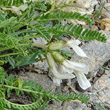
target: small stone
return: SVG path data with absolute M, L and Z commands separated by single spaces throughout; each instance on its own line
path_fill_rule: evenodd
M 88 108 L 87 107 L 84 103 L 82 103 L 79 101 L 68 101 L 70 102 L 65 102 L 63 108 L 63 110 L 91 110 Z
M 90 101 L 98 102 L 99 103 L 103 103 L 105 105 L 106 104 L 110 105 L 110 70 L 106 70 L 104 75 L 98 79 L 94 85 L 93 85 L 92 89 L 92 93 L 89 93 Z
M 35 67 L 36 68 L 37 68 L 44 71 L 48 71 L 49 66 L 48 65 L 47 60 L 42 61 L 44 62 L 40 61 L 33 63 Z
M 54 101 L 54 104 L 50 104 L 47 108 L 46 110 L 63 110 L 62 102 L 58 102 Z
M 96 31 L 98 30 L 98 27 L 95 25 L 93 25 L 91 29 L 91 30 Z

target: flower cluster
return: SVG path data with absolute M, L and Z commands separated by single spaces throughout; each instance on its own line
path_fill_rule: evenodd
M 87 56 L 82 49 L 78 46 L 80 43 L 80 41 L 78 40 L 70 40 L 66 42 L 59 42 L 53 43 L 48 46 L 49 50 L 51 50 L 51 51 L 47 53 L 47 60 L 50 67 L 51 72 L 53 76 L 52 78 L 54 83 L 58 86 L 60 86 L 60 85 L 62 81 L 62 79 L 71 79 L 75 77 L 76 75 L 79 84 L 81 88 L 85 90 L 86 89 L 90 87 L 91 85 L 89 81 L 87 79 L 85 75 L 86 74 L 88 74 L 89 68 L 88 66 L 82 63 L 75 62 L 65 59 L 61 54 L 56 51 L 53 50 L 59 49 L 63 47 L 68 46 L 72 48 L 75 52 L 78 55 L 82 57 L 87 57 Z
M 12 12 L 13 13 L 17 15 L 22 15 L 22 11 L 25 11 L 27 9 L 27 5 L 22 5 L 18 7 L 15 6 L 11 6 L 7 8 L 6 7 L 2 7 L 2 10 L 7 11 L 7 10 Z
M 47 60 L 50 68 L 50 72 L 51 71 L 49 75 L 50 75 L 54 83 L 58 86 L 60 86 L 60 83 L 61 85 L 63 79 L 70 79 L 75 78 L 76 75 L 79 84 L 81 88 L 85 90 L 86 89 L 90 87 L 91 85 L 89 81 L 88 80 L 85 75 L 88 74 L 89 70 L 89 67 L 86 65 L 82 63 L 74 62 L 66 59 L 58 52 L 56 50 L 63 48 L 68 46 L 72 48 L 75 53 L 81 57 L 87 57 L 87 56 L 82 49 L 78 46 L 81 42 L 78 40 L 70 40 L 66 42 L 67 41 L 55 42 L 51 43 L 46 45 L 46 42 L 42 41 L 45 39 L 39 38 L 38 39 L 37 38 L 38 42 L 39 43 L 44 44 L 46 48 L 47 54 L 46 53 Z M 37 43 L 37 41 L 33 39 L 33 42 L 36 43 Z

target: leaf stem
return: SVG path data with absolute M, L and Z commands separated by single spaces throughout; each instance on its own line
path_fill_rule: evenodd
M 26 43 L 28 44 L 20 44 L 20 46 L 32 46 L 35 47 L 33 46 L 38 47 L 45 49 L 46 49 L 46 45 L 38 44 L 33 44 L 35 43 L 30 44 Z
M 12 86 L 7 85 L 3 85 L 4 87 L 14 89 L 23 91 L 28 92 L 29 92 L 37 94 L 43 95 L 43 93 L 31 90 L 27 89 L 20 88 Z
M 19 46 L 32 46 L 35 47 L 33 46 L 38 47 L 45 49 L 46 49 L 46 45 L 36 44 L 32 43 L 34 44 L 30 44 L 28 43 L 26 44 L 19 44 Z M 8 50 L 13 48 L 15 47 L 4 47 L 6 48 L 1 48 L 0 51 L 3 51 Z
M 10 56 L 11 55 L 16 55 L 20 53 L 7 53 L 9 54 L 0 55 L 0 59 L 2 57 Z

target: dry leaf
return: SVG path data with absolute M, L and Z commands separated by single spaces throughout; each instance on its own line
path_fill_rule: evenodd
M 103 30 L 109 31 L 110 29 L 110 18 L 105 18 L 101 20 L 99 20 L 95 21 L 101 26 L 99 27 Z

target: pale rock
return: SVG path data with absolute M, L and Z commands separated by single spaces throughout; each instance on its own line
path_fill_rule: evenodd
M 25 72 L 27 73 L 23 72 L 21 72 L 17 75 L 15 76 L 18 77 L 22 79 L 23 80 L 30 80 L 39 84 L 48 91 L 51 90 L 53 91 L 51 92 L 55 92 L 56 87 L 52 80 L 50 80 L 50 79 L 47 75 L 39 73 L 40 74 L 33 72 Z
M 110 82 L 110 70 L 106 70 L 104 75 L 96 81 L 97 82 L 93 85 L 92 90 L 93 91 L 86 94 L 89 94 L 90 100 L 91 103 L 92 101 L 105 104 L 110 105 L 110 84 L 109 86 Z
M 88 108 L 87 107 L 84 103 L 79 102 L 81 101 L 74 100 L 74 101 L 65 102 L 63 106 L 63 110 L 91 110 Z

